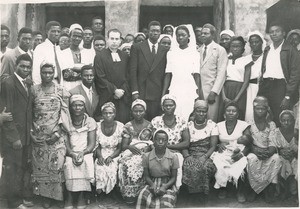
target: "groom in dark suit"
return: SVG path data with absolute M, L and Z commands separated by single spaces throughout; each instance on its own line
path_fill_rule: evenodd
M 24 200 L 32 196 L 28 189 L 29 181 L 29 164 L 30 148 L 29 150 L 30 142 L 30 134 L 32 119 L 31 97 L 30 86 L 27 81 L 27 77 L 31 74 L 32 64 L 32 58 L 27 54 L 21 54 L 16 61 L 16 71 L 9 77 L 3 81 L 1 95 L 1 106 L 6 107 L 6 110 L 12 114 L 13 120 L 5 122 L 3 125 L 3 136 L 2 140 L 3 148 L 3 155 L 5 168 L 4 171 L 8 205 L 9 208 L 18 208 L 22 209 L 27 207 L 23 204 L 29 201 Z
M 144 100 L 147 105 L 146 115 L 146 119 L 151 120 L 161 112 L 160 102 L 162 94 L 163 83 L 165 74 L 166 62 L 166 56 L 167 50 L 160 46 L 157 41 L 161 33 L 161 24 L 157 21 L 151 21 L 148 26 L 149 32 L 149 37 L 146 41 L 136 44 L 131 47 L 130 60 L 130 82 L 133 100 L 138 98 Z

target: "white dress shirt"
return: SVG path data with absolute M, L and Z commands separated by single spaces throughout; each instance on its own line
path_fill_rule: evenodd
M 157 55 L 158 45 L 158 41 L 156 44 L 153 44 L 148 38 L 148 43 L 150 48 L 150 52 L 152 52 L 152 46 L 154 45 L 155 47 L 155 52 Z
M 83 84 L 81 84 L 84 90 L 90 101 L 90 103 L 92 103 L 93 95 L 93 88 L 92 87 L 88 88 Z

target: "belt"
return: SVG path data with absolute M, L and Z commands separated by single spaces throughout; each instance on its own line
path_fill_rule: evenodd
M 255 79 L 251 79 L 249 82 L 249 83 L 256 84 L 258 83 L 258 79 L 257 78 Z
M 286 80 L 284 78 L 280 79 L 276 78 L 272 78 L 268 77 L 269 78 L 263 78 L 263 80 L 275 81 L 284 80 Z

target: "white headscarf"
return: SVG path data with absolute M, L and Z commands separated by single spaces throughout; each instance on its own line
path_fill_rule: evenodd
M 196 42 L 195 34 L 193 28 L 194 27 L 190 24 L 183 25 L 185 24 L 181 25 L 180 26 L 184 26 L 187 27 L 188 30 L 190 35 L 189 39 L 188 48 L 192 48 L 191 47 L 196 50 L 197 45 Z M 177 41 L 176 35 L 176 31 L 179 26 L 177 26 L 178 27 L 175 27 L 174 33 L 172 38 L 171 41 L 172 43 L 171 48 L 170 50 L 174 49 L 178 49 L 179 47 L 179 45 Z
M 266 42 L 262 33 L 261 33 L 257 30 L 253 31 L 252 31 L 248 33 L 247 38 L 247 43 L 251 49 L 249 42 L 251 36 L 255 35 L 259 36 L 262 40 L 263 43 L 262 46 L 263 51 L 266 46 Z

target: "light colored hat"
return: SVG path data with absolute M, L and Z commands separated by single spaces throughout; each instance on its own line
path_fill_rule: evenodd
M 166 29 L 164 28 L 170 27 L 174 30 L 173 31 L 175 30 L 174 26 L 170 24 L 168 24 L 164 26 L 163 29 L 164 30 Z
M 295 115 L 293 111 L 289 110 L 284 110 L 280 113 L 279 118 L 281 121 L 281 117 L 285 114 L 290 114 L 293 118 L 295 121 Z
M 147 105 L 146 104 L 143 100 L 139 99 L 137 99 L 133 101 L 131 107 L 132 110 L 134 106 L 139 105 L 143 106 L 145 110 L 147 109 Z
M 86 101 L 85 98 L 83 98 L 85 97 L 79 94 L 75 94 L 70 97 L 70 102 L 71 104 L 76 101 L 82 101 L 85 105 Z
M 81 25 L 77 23 L 75 23 L 71 25 L 69 31 L 70 35 L 72 31 L 72 30 L 77 29 L 81 30 L 82 32 L 83 30 L 83 29 Z
M 146 35 L 145 34 L 141 32 L 138 32 L 134 34 L 134 36 L 135 38 L 140 35 L 142 35 L 145 39 L 146 37 Z
M 229 35 L 231 37 L 235 36 L 235 33 L 231 30 L 223 30 L 222 32 L 221 30 L 220 37 L 224 34 Z
M 163 96 L 161 100 L 161 107 L 163 107 L 163 104 L 165 100 L 173 100 L 175 103 L 176 105 L 177 101 L 177 100 L 175 96 L 170 94 L 167 94 Z
M 122 50 L 127 47 L 131 47 L 132 46 L 132 42 L 130 43 L 124 43 L 118 48 L 121 50 Z
M 164 37 L 168 37 L 171 41 L 172 43 L 172 39 L 173 39 L 171 35 L 165 34 L 161 34 L 157 42 L 159 43 Z
M 115 112 L 116 110 L 115 106 L 112 102 L 108 102 L 104 104 L 103 104 L 101 108 L 101 113 L 105 108 L 109 107 L 113 109 Z
M 269 108 L 268 99 L 265 97 L 261 96 L 257 96 L 254 100 L 253 102 L 253 106 L 255 107 L 258 106 L 263 106 L 267 108 Z

